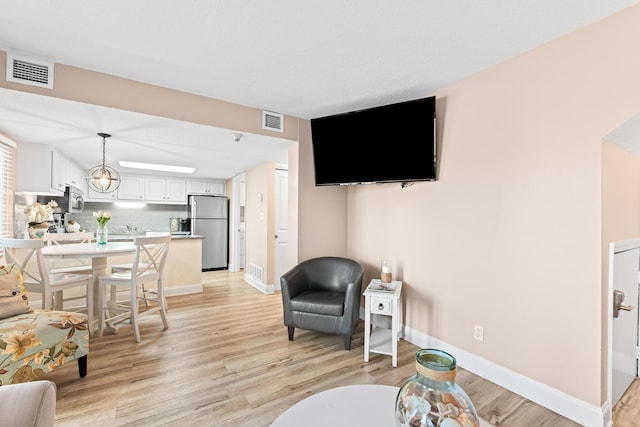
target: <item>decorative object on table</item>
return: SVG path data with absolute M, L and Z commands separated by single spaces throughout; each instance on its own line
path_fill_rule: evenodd
M 456 369 L 456 359 L 448 353 L 437 349 L 421 349 L 416 354 L 416 367 L 417 373 L 406 381 L 401 387 L 397 395 L 395 412 L 397 425 L 403 427 L 415 426 L 426 427 L 479 427 L 479 419 L 473 404 L 468 396 L 460 386 L 455 383 Z
M 105 161 L 105 152 L 106 138 L 111 138 L 110 134 L 100 132 L 98 136 L 102 137 L 102 165 L 95 166 L 88 171 L 86 179 L 90 189 L 94 190 L 101 193 L 107 193 L 115 191 L 119 187 L 121 180 L 118 172 L 110 166 L 106 166 Z
M 98 245 L 102 245 L 107 244 L 108 240 L 108 230 L 106 226 L 107 222 L 111 219 L 111 214 L 108 212 L 99 211 L 97 212 L 93 212 L 93 216 L 95 217 L 98 224 L 98 227 L 96 231 L 96 241 Z
M 84 229 L 76 220 L 70 219 L 72 220 L 67 221 L 65 225 L 65 229 L 67 233 L 76 233 L 84 231 Z
M 384 283 L 390 283 L 392 282 L 392 278 L 391 267 L 386 260 L 382 260 L 381 269 L 381 281 Z
M 30 238 L 34 239 L 37 238 L 43 238 L 49 227 L 48 221 L 53 221 L 53 211 L 58 205 L 55 200 L 51 200 L 47 204 L 43 205 L 37 201 L 32 205 L 25 208 L 24 213 L 28 215 L 28 230 Z

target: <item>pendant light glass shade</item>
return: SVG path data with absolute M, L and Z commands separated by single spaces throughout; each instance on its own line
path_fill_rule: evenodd
M 106 138 L 112 137 L 110 134 L 102 133 L 97 134 L 102 137 L 103 150 L 102 153 L 102 164 L 94 167 L 89 170 L 86 178 L 90 189 L 102 193 L 107 193 L 115 191 L 119 186 L 121 181 L 118 172 L 111 167 L 105 165 L 105 152 Z

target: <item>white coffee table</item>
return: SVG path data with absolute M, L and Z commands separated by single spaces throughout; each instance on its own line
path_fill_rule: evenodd
M 281 414 L 270 426 L 275 427 L 297 427 L 301 426 L 310 427 L 337 427 L 344 426 L 391 427 L 395 426 L 395 401 L 399 388 L 393 386 L 370 384 L 364 385 L 353 385 L 339 387 L 323 391 L 300 401 Z M 481 419 L 480 427 L 492 427 Z

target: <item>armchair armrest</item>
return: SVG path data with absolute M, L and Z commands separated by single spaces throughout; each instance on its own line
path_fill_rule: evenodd
M 308 289 L 309 281 L 304 269 L 294 267 L 283 275 L 280 279 L 283 297 L 287 301 L 289 301 Z
M 357 284 L 353 282 L 349 282 L 346 289 L 345 294 L 345 311 L 349 310 L 352 307 L 360 305 L 361 295 L 361 289 Z

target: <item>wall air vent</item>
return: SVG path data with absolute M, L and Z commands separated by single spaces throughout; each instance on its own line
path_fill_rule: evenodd
M 278 113 L 263 111 L 262 128 L 268 130 L 283 132 L 283 125 L 284 127 L 283 119 L 283 115 Z
M 43 61 L 25 57 L 20 57 L 7 52 L 7 70 L 6 77 L 7 81 L 35 86 L 44 88 L 53 89 L 54 63 Z

